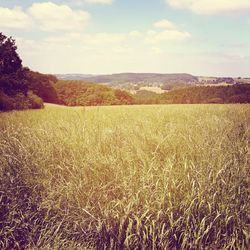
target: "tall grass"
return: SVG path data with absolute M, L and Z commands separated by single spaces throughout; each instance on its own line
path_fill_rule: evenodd
M 69 108 L 47 107 L 43 110 L 4 113 L 0 113 L 0 249 L 249 249 L 250 215 L 250 164 L 249 157 L 250 119 L 250 105 L 160 105 L 158 106 L 136 106 Z

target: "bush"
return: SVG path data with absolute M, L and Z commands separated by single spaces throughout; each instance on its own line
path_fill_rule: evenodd
M 0 110 L 5 111 L 7 111 L 13 109 L 13 101 L 11 97 L 7 95 L 2 91 L 0 89 Z
M 59 103 L 56 90 L 54 86 L 55 82 L 56 84 L 57 79 L 55 76 L 43 74 L 29 70 L 28 68 L 25 68 L 25 72 L 26 76 L 25 76 L 27 83 L 28 81 L 28 87 L 30 91 L 31 89 L 33 93 L 43 99 L 44 102 L 55 103 Z
M 133 104 L 134 101 L 132 95 L 131 96 L 128 92 L 117 89 L 117 90 L 114 91 L 115 96 L 116 100 L 116 101 L 118 105 L 121 104 L 121 105 L 124 104 L 128 105 Z
M 26 95 L 20 92 L 12 96 L 10 96 L 6 94 L 2 91 L 0 91 L 0 110 L 5 111 L 15 110 L 30 109 L 36 109 L 43 108 L 43 100 L 39 97 L 34 94 L 32 93 L 34 92 L 30 91 Z
M 37 109 L 43 108 L 44 106 L 42 98 L 41 98 L 33 93 L 32 91 L 28 91 L 28 95 L 27 96 L 29 101 L 30 107 L 30 108 Z

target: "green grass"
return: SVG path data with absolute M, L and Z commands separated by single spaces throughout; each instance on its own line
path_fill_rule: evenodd
M 151 106 L 84 107 L 78 108 L 47 107 L 43 110 L 0 113 L 0 249 L 230 249 L 249 249 L 250 219 L 250 163 L 249 159 L 250 119 L 250 105 L 161 105 Z

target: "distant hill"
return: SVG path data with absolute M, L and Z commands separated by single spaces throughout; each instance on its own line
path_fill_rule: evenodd
M 76 80 L 58 80 L 54 86 L 60 103 L 69 106 L 90 106 L 113 105 L 147 104 L 175 104 L 182 103 L 186 104 L 193 103 L 250 103 L 250 84 L 238 84 L 223 86 L 196 86 L 194 85 L 184 88 L 175 89 L 167 92 L 157 93 L 150 91 L 146 88 L 138 90 L 135 94 L 131 94 L 126 91 L 95 83 Z
M 95 75 L 87 74 L 55 74 L 58 79 L 61 80 L 85 80 L 90 78 L 94 76 Z
M 134 84 L 140 84 L 155 85 L 155 86 L 163 84 L 167 82 L 177 82 L 194 83 L 198 82 L 198 78 L 195 76 L 188 74 L 183 73 L 177 74 L 168 74 L 148 73 L 118 73 L 120 74 L 100 75 L 96 75 L 74 74 L 66 74 L 56 75 L 59 79 L 68 80 L 85 80 L 90 81 L 95 83 L 99 83 L 116 86 L 116 85 L 123 86 L 121 85 Z
M 182 103 L 186 104 L 191 103 L 250 103 L 250 84 L 233 84 L 235 85 L 219 86 L 201 86 L 191 87 L 173 90 L 166 93 L 161 94 L 159 99 L 159 103 L 176 103 Z

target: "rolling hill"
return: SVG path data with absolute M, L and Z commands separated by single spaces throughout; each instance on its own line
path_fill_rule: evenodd
M 188 74 L 184 73 L 174 74 L 169 74 L 147 73 L 118 73 L 120 74 L 101 75 L 97 75 L 75 74 L 61 74 L 55 75 L 59 78 L 57 79 L 70 80 L 85 80 L 96 83 L 100 83 L 114 86 L 118 85 L 120 86 L 128 84 L 140 84 L 142 83 L 156 86 L 161 85 L 167 82 L 177 82 L 194 83 L 198 82 L 198 78 L 195 76 Z

